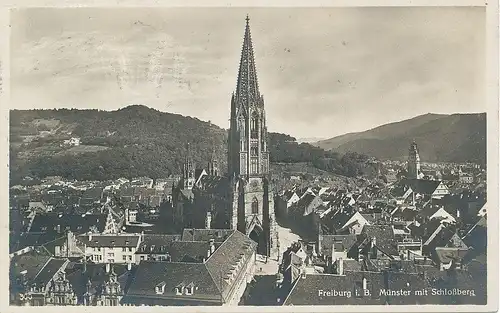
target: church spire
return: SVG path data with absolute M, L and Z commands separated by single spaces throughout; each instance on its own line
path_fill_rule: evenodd
M 246 102 L 253 99 L 257 104 L 260 97 L 254 56 L 253 46 L 252 42 L 248 15 L 247 14 L 245 32 L 241 54 L 236 91 L 236 97 L 241 101 Z

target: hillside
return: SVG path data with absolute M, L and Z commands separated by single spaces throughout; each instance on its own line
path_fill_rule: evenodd
M 14 110 L 10 112 L 10 156 L 11 182 L 15 182 L 26 176 L 44 177 L 57 175 L 71 179 L 86 180 L 102 180 L 123 177 L 149 176 L 153 178 L 164 177 L 180 172 L 186 153 L 186 144 L 190 143 L 193 158 L 199 167 L 205 167 L 214 147 L 220 168 L 223 172 L 227 167 L 226 153 L 227 131 L 210 123 L 189 117 L 162 112 L 139 105 L 134 105 L 115 111 L 61 109 L 57 110 L 32 110 L 26 111 Z M 362 174 L 367 158 L 351 154 L 341 156 L 307 144 L 298 144 L 295 139 L 287 135 L 271 133 L 269 143 L 272 162 L 309 162 L 318 168 L 339 174 L 353 176 Z M 80 145 L 72 146 L 67 141 L 71 138 L 80 138 Z
M 332 150 L 339 153 L 354 152 L 365 154 L 382 159 L 402 160 L 407 158 L 409 144 L 414 140 L 418 143 L 421 161 L 465 162 L 470 161 L 482 164 L 486 163 L 486 113 L 479 114 L 457 114 L 449 115 L 427 114 L 403 121 L 384 125 L 364 132 L 352 133 L 313 143 L 317 146 L 327 150 Z

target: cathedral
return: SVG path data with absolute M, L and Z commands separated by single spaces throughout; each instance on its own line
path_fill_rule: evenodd
M 272 188 L 270 184 L 268 138 L 265 114 L 264 99 L 259 90 L 255 61 L 248 16 L 247 17 L 236 88 L 231 97 L 231 108 L 227 158 L 228 162 L 228 172 L 222 176 L 213 152 L 204 169 L 197 168 L 192 159 L 188 144 L 182 172 L 182 179 L 173 187 L 171 205 L 173 226 L 178 230 L 185 228 L 199 228 L 236 229 L 246 234 L 258 243 L 257 253 L 268 256 L 277 255 L 277 239 Z

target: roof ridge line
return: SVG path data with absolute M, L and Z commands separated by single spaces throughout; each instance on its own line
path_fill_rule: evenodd
M 34 277 L 33 280 L 35 280 L 42 271 L 48 264 L 52 259 L 56 259 L 51 256 L 44 264 L 42 267 L 37 273 Z

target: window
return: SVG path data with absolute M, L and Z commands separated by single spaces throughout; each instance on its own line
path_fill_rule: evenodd
M 192 285 L 187 286 L 186 289 L 186 295 L 191 295 L 193 294 L 194 286 L 195 285 L 190 284 Z
M 257 199 L 255 198 L 254 198 L 251 206 L 252 212 L 252 214 L 258 214 L 259 212 L 259 204 Z
M 175 288 L 176 294 L 177 295 L 182 295 L 182 287 L 179 286 Z
M 145 256 L 141 255 L 140 258 L 140 260 L 144 260 L 145 258 Z
M 126 252 L 127 250 L 127 248 L 123 247 L 122 250 L 122 252 Z
M 114 263 L 114 259 L 109 259 L 109 263 Z
M 132 248 L 130 246 L 128 249 L 129 252 L 132 252 Z
M 108 253 L 108 257 L 114 257 L 114 253 Z
M 132 259 L 132 256 L 130 254 L 128 257 L 129 261 L 133 260 Z
M 256 146 L 252 146 L 251 149 L 251 155 L 253 156 L 257 156 L 258 154 L 258 148 Z
M 255 111 L 251 119 L 251 138 L 258 138 L 258 115 Z
M 127 256 L 125 255 L 123 255 L 123 261 L 126 261 L 127 260 Z
M 161 282 L 157 285 L 156 284 L 155 290 L 157 294 L 163 294 L 164 292 L 164 290 L 166 283 L 163 281 Z

